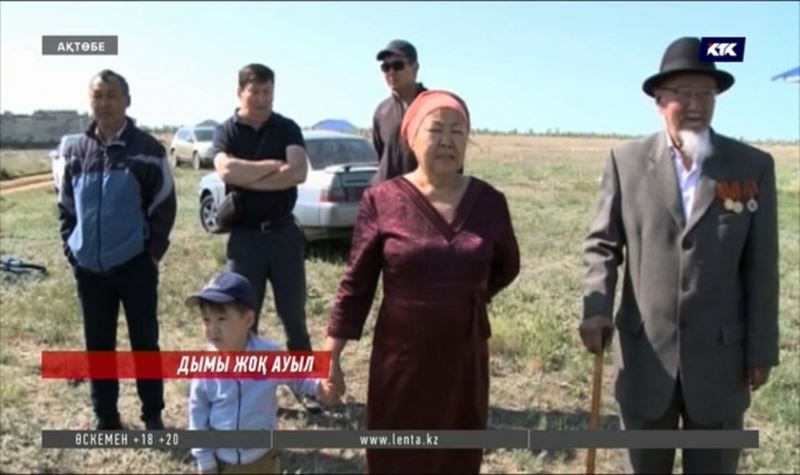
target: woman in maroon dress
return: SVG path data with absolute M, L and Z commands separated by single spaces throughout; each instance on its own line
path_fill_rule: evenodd
M 487 340 L 491 333 L 486 307 L 491 298 L 514 280 L 519 271 L 519 251 L 504 195 L 484 181 L 461 174 L 469 130 L 469 117 L 465 104 L 456 95 L 443 91 L 429 91 L 419 95 L 406 112 L 400 132 L 418 159 L 418 168 L 411 173 L 377 184 L 366 191 L 362 199 L 348 266 L 342 279 L 330 320 L 326 350 L 332 351 L 331 382 L 344 391 L 344 380 L 339 358 L 347 340 L 359 339 L 375 295 L 379 274 L 383 274 L 383 298 L 375 328 L 369 372 L 366 427 L 371 430 L 449 430 L 486 429 L 489 379 Z M 367 449 L 368 472 L 479 473 L 482 459 L 482 450 Z

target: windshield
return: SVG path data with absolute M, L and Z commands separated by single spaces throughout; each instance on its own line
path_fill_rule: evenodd
M 213 130 L 203 129 L 196 129 L 195 132 L 196 140 L 200 142 L 208 142 L 212 141 L 213 137 Z
M 64 154 L 63 153 L 69 145 L 77 141 L 80 137 L 80 135 L 72 135 L 63 138 L 61 143 L 60 152 L 60 153 Z
M 307 152 L 310 158 L 312 168 L 316 170 L 323 169 L 332 165 L 338 165 L 360 163 L 366 163 L 375 164 L 377 161 L 377 156 L 371 143 L 365 140 L 355 139 L 321 139 L 319 140 L 310 140 L 306 142 L 306 146 Z

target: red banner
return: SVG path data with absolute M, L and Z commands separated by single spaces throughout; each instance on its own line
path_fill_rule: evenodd
M 254 351 L 231 352 L 199 351 L 162 351 L 158 352 L 144 351 L 102 351 L 98 352 L 76 351 L 42 351 L 41 356 L 41 379 L 183 379 L 206 378 L 243 379 L 282 379 L 327 378 L 329 374 L 330 352 L 300 352 Z

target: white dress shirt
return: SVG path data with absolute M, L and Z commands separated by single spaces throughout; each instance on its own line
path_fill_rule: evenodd
M 683 162 L 681 153 L 674 145 L 668 133 L 667 140 L 671 153 L 682 198 L 684 217 L 687 223 L 691 215 L 697 187 L 701 176 L 704 157 L 697 154 L 692 158 L 692 165 L 690 169 L 686 169 Z M 708 134 L 707 130 L 703 133 Z
M 127 118 L 123 123 L 122 127 L 111 137 L 110 137 L 105 140 L 101 140 L 105 145 L 109 145 L 111 142 L 116 141 L 120 139 L 127 126 Z M 96 126 L 94 131 L 96 136 L 100 138 L 100 131 L 99 126 Z

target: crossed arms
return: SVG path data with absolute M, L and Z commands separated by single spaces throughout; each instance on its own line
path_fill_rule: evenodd
M 257 160 L 247 160 L 235 157 L 220 151 L 214 158 L 215 170 L 224 183 L 255 191 L 273 191 L 287 189 L 302 183 L 306 180 L 308 166 L 304 148 L 298 145 L 289 145 L 286 149 L 286 161 L 269 158 Z

